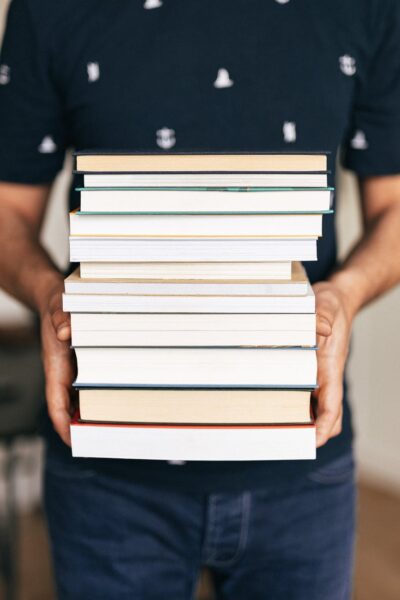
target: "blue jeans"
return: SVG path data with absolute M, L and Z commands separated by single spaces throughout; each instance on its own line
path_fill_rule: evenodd
M 188 600 L 193 599 L 199 570 L 204 565 L 208 566 L 213 576 L 218 598 L 230 600 L 349 600 L 351 596 L 355 510 L 354 466 L 351 454 L 346 454 L 328 465 L 313 471 L 305 480 L 287 483 L 283 486 L 269 486 L 253 491 L 244 490 L 240 493 L 192 494 L 141 484 L 59 464 L 50 456 L 46 466 L 45 498 L 59 600 Z

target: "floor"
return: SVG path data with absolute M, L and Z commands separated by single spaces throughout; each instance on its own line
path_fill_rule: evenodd
M 366 486 L 360 486 L 359 519 L 359 530 L 357 552 L 357 565 L 355 579 L 355 600 L 400 600 L 400 497 Z
M 359 532 L 355 581 L 355 600 L 400 600 L 400 498 L 364 484 L 360 486 L 359 521 Z M 47 539 L 42 516 L 39 511 L 21 517 L 20 528 L 20 561 L 19 565 L 21 584 L 20 597 L 16 600 L 55 600 L 55 595 L 51 573 Z M 207 578 L 207 574 L 203 574 L 199 588 L 198 600 L 210 600 L 212 596 Z M 0 585 L 0 600 L 5 598 Z

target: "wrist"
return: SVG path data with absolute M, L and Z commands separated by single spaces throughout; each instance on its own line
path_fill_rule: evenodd
M 340 296 L 349 321 L 352 322 L 363 305 L 362 297 L 360 293 L 361 288 L 356 279 L 355 275 L 344 269 L 335 272 L 328 280 L 329 283 L 334 286 Z

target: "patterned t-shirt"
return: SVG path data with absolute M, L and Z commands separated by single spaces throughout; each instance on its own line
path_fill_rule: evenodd
M 109 149 L 181 152 L 192 150 L 235 151 L 330 151 L 331 185 L 334 181 L 336 153 L 340 147 L 343 163 L 361 177 L 400 173 L 400 9 L 398 0 L 114 0 L 12 0 L 0 61 L 0 180 L 31 184 L 51 182 L 63 165 L 66 149 Z M 191 463 L 173 466 L 161 461 L 98 461 L 90 461 L 91 467 L 140 480 L 149 479 L 191 489 L 222 489 L 252 487 L 302 475 L 316 466 L 312 461 L 269 463 Z M 312 281 L 324 279 L 336 264 L 336 247 L 333 216 L 327 216 L 324 225 L 324 235 L 318 246 L 318 262 L 306 265 Z M 323 464 L 348 450 L 352 438 L 348 405 L 346 400 L 343 433 L 318 451 L 317 464 Z M 49 433 L 50 447 L 64 461 L 71 460 L 70 453 L 55 436 Z M 73 192 L 71 187 L 71 205 L 79 203 Z

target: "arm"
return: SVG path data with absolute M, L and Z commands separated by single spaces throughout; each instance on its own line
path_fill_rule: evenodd
M 50 416 L 57 431 L 65 443 L 69 443 L 70 399 L 70 388 L 74 375 L 69 344 L 70 328 L 68 315 L 62 312 L 61 303 L 61 296 L 63 289 L 63 278 L 40 243 L 39 236 L 50 192 L 50 186 L 0 183 L 0 201 L 2 216 L 0 223 L 0 287 L 39 313 L 41 320 L 41 330 L 44 366 L 46 379 L 46 397 Z
M 342 389 L 343 373 L 347 356 L 352 323 L 361 308 L 400 282 L 400 175 L 394 176 L 370 177 L 360 181 L 360 185 L 364 230 L 364 235 L 350 253 L 341 268 L 332 275 L 328 281 L 319 283 L 314 286 L 317 306 L 318 362 L 318 375 L 319 389 L 317 393 L 317 446 L 323 445 L 332 437 L 340 433 L 342 417 Z

